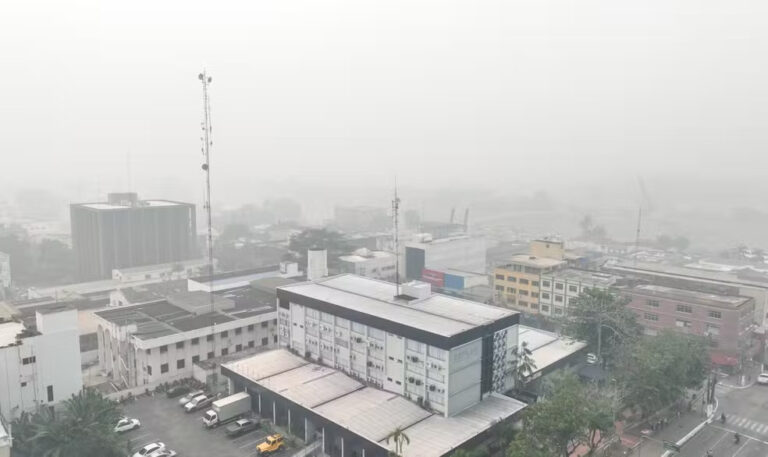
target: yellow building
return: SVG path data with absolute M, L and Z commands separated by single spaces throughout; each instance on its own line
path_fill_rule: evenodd
M 516 308 L 529 313 L 538 314 L 539 308 L 540 282 L 542 274 L 548 274 L 566 265 L 566 261 L 553 258 L 539 257 L 532 255 L 522 254 L 513 256 L 508 264 L 494 269 L 494 290 L 496 302 L 511 307 Z M 533 242 L 531 248 L 534 252 Z

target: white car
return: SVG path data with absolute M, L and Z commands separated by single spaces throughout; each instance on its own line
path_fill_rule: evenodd
M 122 433 L 130 431 L 139 428 L 141 425 L 139 420 L 134 418 L 129 418 L 125 417 L 120 419 L 114 428 L 115 433 Z
M 157 452 L 161 451 L 165 449 L 165 444 L 161 442 L 154 442 L 148 444 L 144 446 L 136 452 L 134 453 L 132 457 L 148 457 Z
M 768 385 L 768 372 L 765 372 L 758 375 L 757 379 L 757 383 L 763 385 Z
M 146 457 L 175 457 L 177 454 L 177 452 L 173 450 L 167 449 L 161 449 L 163 450 L 156 451 Z
M 191 392 L 190 392 L 179 399 L 179 404 L 182 408 L 183 407 L 194 398 L 205 393 L 203 390 L 199 390 Z
M 592 353 L 588 353 L 586 357 L 586 360 L 588 364 L 593 365 L 597 363 L 598 362 L 598 358 L 596 354 Z

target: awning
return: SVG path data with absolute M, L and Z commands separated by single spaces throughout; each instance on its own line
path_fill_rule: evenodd
M 715 352 L 710 353 L 711 361 L 714 365 L 725 366 L 736 366 L 740 363 L 737 357 Z

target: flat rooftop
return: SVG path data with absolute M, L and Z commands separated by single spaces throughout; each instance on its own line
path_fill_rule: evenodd
M 540 372 L 559 361 L 570 356 L 575 353 L 583 350 L 587 347 L 586 343 L 542 330 L 520 325 L 518 332 L 518 338 L 519 344 L 526 342 L 528 349 L 531 349 L 533 359 L 536 367 L 534 373 Z
M 441 336 L 448 337 L 519 315 L 513 311 L 451 296 L 432 293 L 429 297 L 407 302 L 395 299 L 396 284 L 350 274 L 344 274 L 311 282 L 303 282 L 278 288 L 278 297 L 283 292 L 288 292 L 409 327 L 415 327 Z
M 236 287 L 242 284 L 246 284 L 260 279 L 272 277 L 281 277 L 279 264 L 257 268 L 213 274 L 213 286 L 214 290 L 219 290 L 226 289 L 230 287 Z M 208 286 L 210 282 L 209 276 L 204 275 L 188 279 L 189 280 Z
M 511 257 L 508 264 L 499 266 L 502 268 L 512 265 L 519 265 L 540 268 L 545 268 L 558 266 L 564 264 L 566 261 L 554 259 L 534 256 L 526 254 L 522 254 L 518 255 L 515 255 Z
M 182 292 L 187 291 L 187 279 L 180 279 L 178 280 L 164 281 L 160 282 L 121 288 L 120 290 L 125 298 L 130 303 L 143 303 L 153 301 L 162 300 L 170 295 Z
M 365 386 L 358 381 L 337 370 L 310 362 L 283 349 L 277 349 L 221 366 L 225 375 L 234 374 L 263 387 L 362 437 L 387 449 L 394 450 L 394 442 L 386 443 L 386 436 L 399 426 L 412 441 L 403 449 L 403 457 L 440 457 L 491 427 L 499 421 L 514 415 L 527 405 L 514 399 L 496 394 L 492 394 L 473 406 L 449 418 L 421 408 L 415 403 L 397 394 Z
M 357 263 L 386 258 L 394 260 L 396 256 L 392 253 L 384 251 L 370 251 L 369 254 L 364 255 L 354 254 L 348 255 L 344 255 L 339 257 L 340 260 L 348 262 Z
M 124 274 L 133 274 L 147 272 L 151 272 L 159 270 L 170 270 L 176 267 L 202 266 L 207 264 L 207 259 L 203 258 L 197 258 L 199 259 L 183 260 L 175 262 L 157 264 L 153 264 L 141 266 L 122 268 L 116 268 L 112 271 L 118 271 Z
M 207 293 L 201 292 L 197 294 L 178 294 L 168 299 L 150 303 L 120 307 L 93 313 L 97 316 L 119 326 L 137 325 L 137 330 L 133 335 L 143 341 L 207 327 L 214 323 L 219 324 L 276 311 L 275 294 L 246 287 L 215 294 L 215 306 L 219 311 L 203 312 L 205 307 L 209 306 Z M 190 301 L 181 305 L 180 300 Z M 198 314 L 190 310 L 197 310 Z
M 4 323 L 0 323 L 0 347 L 5 347 L 10 345 L 15 344 L 17 335 L 22 332 L 25 328 L 24 324 L 17 322 L 6 322 Z
M 676 277 L 699 280 L 705 282 L 729 284 L 736 286 L 750 286 L 764 289 L 768 289 L 768 282 L 764 281 L 759 278 L 752 279 L 743 277 L 745 271 L 741 270 L 737 271 L 716 271 L 679 265 L 643 262 L 609 261 L 603 266 L 608 269 L 620 272 L 643 274 L 647 274 L 670 277 Z
M 556 279 L 591 283 L 603 285 L 607 287 L 617 282 L 621 278 L 618 276 L 601 272 L 568 268 L 564 269 L 558 270 L 548 274 Z
M 74 204 L 73 206 L 78 206 L 96 210 L 114 210 L 139 209 L 149 207 L 161 207 L 176 206 L 189 205 L 191 204 L 166 200 L 141 200 L 135 205 L 120 205 L 103 202 Z
M 626 290 L 632 293 L 646 296 L 664 298 L 699 304 L 732 309 L 739 307 L 753 298 L 739 296 L 725 296 L 689 290 L 672 288 L 663 286 L 653 285 L 639 285 Z

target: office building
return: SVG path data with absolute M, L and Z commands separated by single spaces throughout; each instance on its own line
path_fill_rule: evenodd
M 107 202 L 74 204 L 70 206 L 72 241 L 78 279 L 82 281 L 112 278 L 112 270 L 141 266 L 176 262 L 193 259 L 199 256 L 196 245 L 195 205 L 163 200 L 139 200 L 136 193 L 110 194 Z
M 440 270 L 445 268 L 477 273 L 486 273 L 486 250 L 485 239 L 481 237 L 474 237 L 463 235 L 445 238 L 435 239 L 429 234 L 418 234 L 413 241 L 405 243 L 405 277 L 409 280 L 421 280 L 424 269 Z
M 39 406 L 54 405 L 66 399 L 82 390 L 82 378 L 77 311 L 64 306 L 58 306 L 36 312 L 34 321 L 5 320 L 0 325 L 0 364 L 2 375 L 0 379 L 0 415 L 10 420 L 18 418 L 21 413 L 35 411 Z
M 738 366 L 757 352 L 760 348 L 753 343 L 753 332 L 755 325 L 752 320 L 755 303 L 751 297 L 726 296 L 654 285 L 639 285 L 620 291 L 631 300 L 627 306 L 636 313 L 638 322 L 643 328 L 646 335 L 656 335 L 659 331 L 667 329 L 706 337 L 709 341 L 713 363 L 722 366 Z
M 348 273 L 371 278 L 391 281 L 395 281 L 397 260 L 395 254 L 384 251 L 373 251 L 366 248 L 356 249 L 352 254 L 339 257 L 339 268 L 341 273 Z
M 566 266 L 566 261 L 549 258 L 538 257 L 531 255 L 524 254 L 512 256 L 508 264 L 494 268 L 494 286 L 495 300 L 497 304 L 518 309 L 527 313 L 536 314 L 540 312 L 539 298 L 541 287 L 542 276 L 550 275 L 555 271 Z
M 592 271 L 567 268 L 560 270 L 556 270 L 542 274 L 539 287 L 539 312 L 544 315 L 561 316 L 566 312 L 571 302 L 588 289 L 594 289 L 607 290 L 619 283 L 620 278 L 614 275 Z
M 0 298 L 4 298 L 8 294 L 11 284 L 11 270 L 10 257 L 7 253 L 0 252 Z
M 338 369 L 369 384 L 404 396 L 446 416 L 451 416 L 476 403 L 491 392 L 505 392 L 512 386 L 508 368 L 517 344 L 518 313 L 497 307 L 432 293 L 429 284 L 417 282 L 401 285 L 399 295 L 395 284 L 347 274 L 312 282 L 293 284 L 278 288 L 278 333 L 280 346 L 324 364 Z

